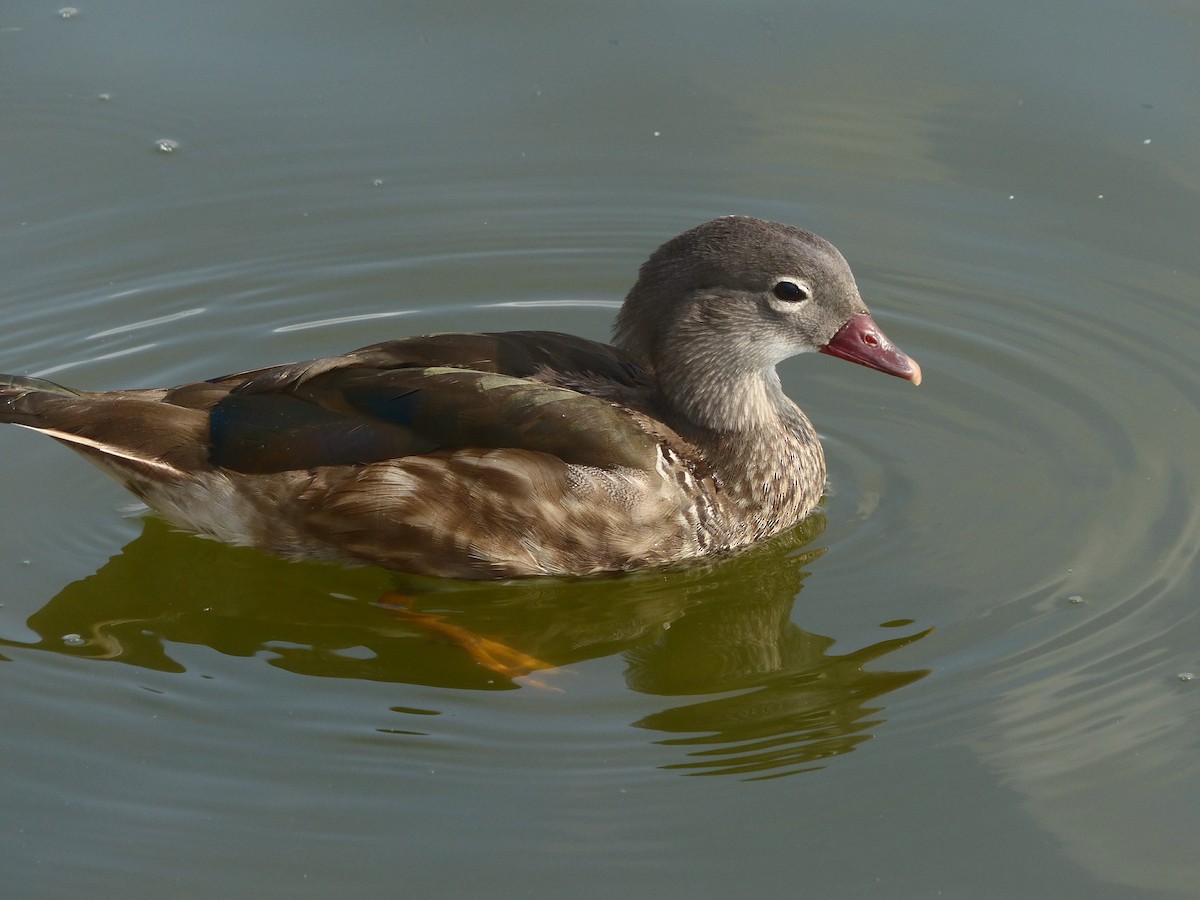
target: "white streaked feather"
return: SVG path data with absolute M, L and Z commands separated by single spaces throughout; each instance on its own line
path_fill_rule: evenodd
M 128 449 L 79 435 L 50 428 L 39 427 L 17 423 L 12 423 L 68 443 L 90 448 L 108 456 L 127 460 L 179 478 L 189 477 L 187 473 L 159 459 L 149 456 L 135 454 Z

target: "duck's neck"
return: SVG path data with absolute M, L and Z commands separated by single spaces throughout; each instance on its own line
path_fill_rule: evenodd
M 717 434 L 746 434 L 776 431 L 789 426 L 792 414 L 800 412 L 793 402 L 784 394 L 776 372 L 772 368 L 765 371 L 734 374 L 724 373 L 713 377 L 676 379 L 670 370 L 656 372 L 662 391 L 678 415 L 690 423 Z
M 819 439 L 807 417 L 785 394 L 773 369 L 733 380 L 728 377 L 710 386 L 698 387 L 694 381 L 685 389 L 660 375 L 659 381 L 678 418 L 673 424 L 701 448 L 720 485 L 731 516 L 742 521 L 757 539 L 769 536 L 799 521 L 817 505 L 825 489 L 825 463 Z

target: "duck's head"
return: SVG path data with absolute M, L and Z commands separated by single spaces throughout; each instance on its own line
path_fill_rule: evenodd
M 848 263 L 830 242 L 799 228 L 743 216 L 729 216 L 707 222 L 664 243 L 643 265 L 617 319 L 616 343 L 650 365 L 668 397 L 693 419 L 703 424 L 724 396 L 743 394 L 755 383 L 774 384 L 774 366 L 788 357 L 813 350 L 826 353 L 920 384 L 921 371 L 917 363 L 897 348 L 875 324 L 861 298 Z M 736 402 L 754 402 L 749 395 Z

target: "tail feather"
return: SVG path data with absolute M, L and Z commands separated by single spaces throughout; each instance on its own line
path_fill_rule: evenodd
M 0 374 L 0 391 L 38 391 L 54 393 L 70 396 L 81 396 L 80 392 L 49 380 L 31 376 Z
M 78 398 L 84 396 L 82 393 L 47 380 L 30 376 L 12 375 L 0 375 L 0 422 L 7 422 L 37 428 L 41 419 L 43 409 L 48 398 Z
M 28 376 L 0 375 L 0 421 L 37 430 L 67 444 L 94 462 L 103 462 L 121 469 L 123 463 L 138 469 L 151 469 L 183 474 L 208 465 L 208 418 L 206 412 L 162 402 L 162 392 L 114 392 L 110 393 L 77 391 L 47 380 Z

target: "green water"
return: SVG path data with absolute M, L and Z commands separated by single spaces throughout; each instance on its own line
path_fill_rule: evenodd
M 761 4 L 103 3 L 61 19 L 58 5 L 17 1 L 0 8 L 0 323 L 0 368 L 94 389 L 167 384 L 344 350 L 393 336 L 451 329 L 553 328 L 603 339 L 643 257 L 666 237 L 717 214 L 748 213 L 808 227 L 833 240 L 849 259 L 878 322 L 925 370 L 920 389 L 823 356 L 789 361 L 780 376 L 824 436 L 832 485 L 824 510 L 807 528 L 731 561 L 625 578 L 467 586 L 402 580 L 379 570 L 291 564 L 170 532 L 68 451 L 18 428 L 0 431 L 0 683 L 0 864 L 11 896 L 882 897 L 1190 897 L 1200 890 L 1199 514 L 1200 278 L 1200 9 L 1188 4 Z M 466 631 L 518 649 L 535 663 L 503 673 L 480 665 L 453 637 Z

